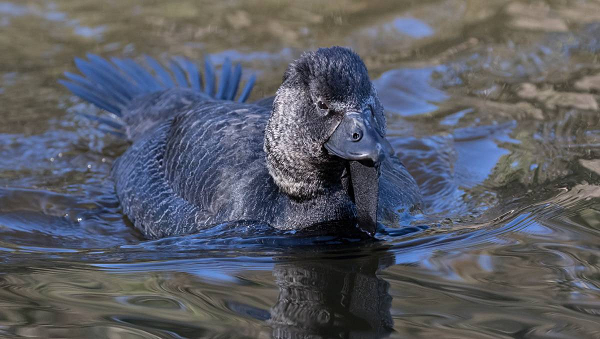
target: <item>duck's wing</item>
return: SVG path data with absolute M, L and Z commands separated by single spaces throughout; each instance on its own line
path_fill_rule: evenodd
M 279 192 L 269 175 L 266 167 L 263 146 L 264 129 L 268 118 L 268 110 L 256 105 L 217 101 L 192 106 L 186 111 L 159 124 L 136 140 L 132 145 L 113 165 L 113 176 L 116 182 L 116 190 L 124 212 L 139 230 L 150 239 L 197 232 L 213 225 L 229 221 L 250 220 L 269 222 L 273 205 Z
M 58 80 L 74 94 L 102 109 L 114 114 L 117 118 L 92 117 L 116 130 L 125 129 L 130 139 L 136 139 L 151 127 L 179 112 L 189 104 L 204 100 L 236 100 L 243 103 L 247 100 L 255 82 L 255 76 L 249 77 L 240 94 L 238 96 L 242 75 L 242 68 L 240 64 L 233 66 L 227 58 L 223 64 L 218 77 L 214 66 L 207 57 L 204 62 L 204 75 L 195 63 L 183 57 L 172 57 L 165 66 L 153 58 L 145 55 L 145 63 L 139 63 L 131 59 L 123 58 L 113 58 L 109 61 L 97 55 L 88 54 L 87 60 L 76 58 L 75 63 L 82 75 L 66 72 L 66 79 Z

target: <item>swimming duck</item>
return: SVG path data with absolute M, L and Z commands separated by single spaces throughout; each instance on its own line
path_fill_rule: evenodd
M 290 64 L 274 97 L 252 103 L 245 103 L 255 79 L 250 77 L 238 100 L 234 101 L 241 80 L 241 68 L 238 64 L 233 70 L 229 62 L 225 62 L 217 90 L 214 68 L 207 61 L 203 81 L 195 64 L 183 58 L 173 59 L 166 70 L 157 60 L 147 57 L 147 64 L 154 74 L 132 60 L 113 58 L 109 61 L 94 55 L 88 55 L 88 60 L 76 59 L 76 65 L 84 76 L 68 73 L 62 83 L 76 95 L 118 116 L 118 120 L 106 122 L 123 130 L 132 144 L 114 163 L 112 173 L 123 212 L 147 238 L 157 238 L 198 232 L 214 225 L 230 222 L 259 222 L 283 230 L 332 230 L 337 233 L 352 234 L 356 232 L 374 236 L 378 222 L 396 222 L 400 215 L 419 209 L 421 198 L 416 182 L 397 158 L 385 137 L 386 125 L 383 109 L 362 59 L 348 48 L 332 47 L 306 52 Z

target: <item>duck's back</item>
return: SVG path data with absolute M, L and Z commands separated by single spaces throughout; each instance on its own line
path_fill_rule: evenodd
M 168 112 L 155 109 L 157 120 L 152 126 L 137 134 L 133 145 L 119 158 L 113 170 L 118 195 L 126 214 L 145 234 L 156 237 L 194 232 L 207 226 L 228 221 L 252 220 L 257 221 L 268 221 L 276 205 L 279 192 L 267 171 L 263 147 L 264 131 L 269 113 L 267 109 L 257 105 L 210 100 L 201 100 Z M 168 100 L 181 95 L 173 91 L 162 99 Z M 154 107 L 165 107 L 161 101 L 156 101 Z

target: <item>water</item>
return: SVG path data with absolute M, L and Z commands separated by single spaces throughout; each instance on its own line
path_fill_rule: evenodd
M 187 0 L 170 1 L 0 0 L 0 263 L 0 337 L 182 338 L 379 338 L 600 338 L 600 50 L 600 1 L 503 1 L 452 0 L 430 1 L 303 1 L 198 2 Z M 121 214 L 109 173 L 111 165 L 128 144 L 77 113 L 103 114 L 75 98 L 55 82 L 64 71 L 74 71 L 73 58 L 91 52 L 105 56 L 184 55 L 194 60 L 208 54 L 217 65 L 229 56 L 260 77 L 253 99 L 273 95 L 286 65 L 303 50 L 338 44 L 353 47 L 365 60 L 388 112 L 388 135 L 397 152 L 418 181 L 426 198 L 427 216 L 410 221 L 408 226 L 387 225 L 375 241 L 355 243 L 331 238 L 307 238 L 270 232 L 260 225 L 223 225 L 202 234 L 146 242 Z

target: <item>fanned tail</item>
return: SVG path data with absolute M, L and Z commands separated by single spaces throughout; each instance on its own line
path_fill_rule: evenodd
M 170 59 L 167 68 L 151 56 L 145 56 L 146 67 L 128 58 L 113 58 L 109 61 L 97 55 L 87 54 L 87 61 L 76 57 L 75 64 L 83 76 L 65 71 L 66 80 L 58 80 L 74 94 L 102 109 L 121 117 L 122 111 L 135 97 L 175 87 L 187 88 L 202 92 L 215 99 L 228 100 L 235 100 L 236 96 L 238 102 L 245 102 L 248 98 L 256 80 L 254 74 L 247 80 L 239 96 L 237 94 L 241 82 L 242 68 L 239 63 L 233 66 L 228 58 L 224 62 L 218 84 L 215 68 L 207 57 L 204 61 L 204 78 L 195 63 L 183 57 L 175 57 Z M 117 123 L 108 119 L 97 118 L 95 119 L 114 128 Z

